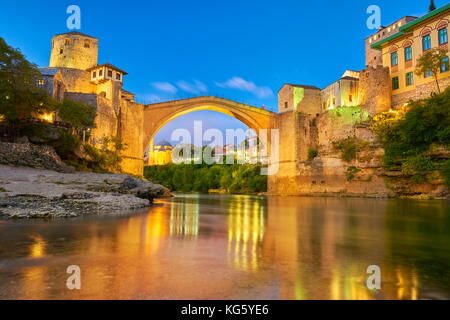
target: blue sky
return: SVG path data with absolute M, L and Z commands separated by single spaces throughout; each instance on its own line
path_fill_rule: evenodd
M 80 5 L 82 12 L 82 32 L 100 38 L 100 63 L 109 62 L 127 71 L 124 88 L 137 94 L 137 101 L 147 103 L 177 98 L 185 98 L 200 95 L 215 95 L 260 107 L 264 104 L 270 110 L 277 110 L 277 92 L 284 83 L 308 84 L 323 88 L 340 77 L 345 69 L 359 70 L 364 68 L 364 39 L 373 32 L 366 27 L 367 7 L 373 4 L 379 5 L 382 11 L 382 24 L 388 24 L 405 15 L 422 15 L 427 12 L 429 0 L 380 0 L 312 1 L 292 0 L 264 1 L 237 0 L 219 1 L 214 0 L 114 1 L 93 1 L 19 0 L 15 1 L 2 1 L 0 8 L 0 35 L 11 45 L 21 49 L 28 59 L 43 67 L 48 66 L 51 43 L 51 38 L 54 34 L 66 32 L 67 7 L 72 4 Z M 171 122 L 159 132 L 155 140 L 169 140 L 171 131 L 176 128 L 192 128 L 194 120 L 203 120 L 205 128 L 213 127 L 222 129 L 245 127 L 242 123 L 230 117 L 210 111 L 199 111 L 181 117 Z M 436 0 L 437 7 L 446 4 L 446 0 Z

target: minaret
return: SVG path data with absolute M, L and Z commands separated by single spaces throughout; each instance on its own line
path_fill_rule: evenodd
M 429 9 L 430 12 L 436 10 L 436 7 L 434 3 L 434 0 L 430 0 L 430 4 Z
M 98 39 L 76 31 L 60 34 L 53 37 L 52 42 L 52 46 L 50 62 L 50 68 L 68 68 L 84 70 L 97 66 L 98 62 Z

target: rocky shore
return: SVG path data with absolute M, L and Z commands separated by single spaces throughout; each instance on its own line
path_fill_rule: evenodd
M 80 173 L 65 173 L 41 169 L 0 165 L 0 218 L 40 218 L 73 217 L 91 214 L 111 213 L 149 207 L 153 198 L 171 196 L 170 191 L 164 187 L 150 182 L 134 178 L 128 175 L 112 174 Z

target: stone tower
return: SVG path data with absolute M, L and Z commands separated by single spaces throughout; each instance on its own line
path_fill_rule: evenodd
M 68 68 L 84 70 L 94 67 L 98 64 L 98 39 L 81 33 L 76 31 L 62 34 L 54 36 L 52 40 L 52 47 L 50 61 L 50 68 Z
M 390 110 L 392 103 L 392 94 L 390 72 L 388 67 L 378 66 L 369 66 L 367 69 L 360 72 L 359 83 L 359 105 L 363 106 L 372 115 Z

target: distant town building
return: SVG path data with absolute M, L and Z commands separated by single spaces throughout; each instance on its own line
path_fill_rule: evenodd
M 153 150 L 150 150 L 149 155 L 149 165 L 156 166 L 166 165 L 172 163 L 172 155 L 173 147 L 169 142 L 165 141 L 164 141 L 162 142 L 161 142 L 156 145 L 154 145 Z

